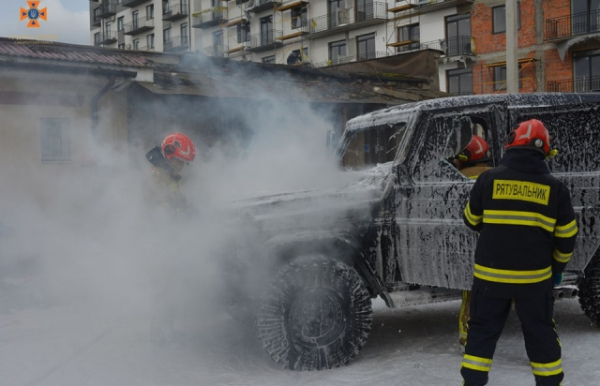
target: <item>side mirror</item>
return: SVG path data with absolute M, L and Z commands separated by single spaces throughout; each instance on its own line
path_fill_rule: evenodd
M 448 158 L 458 154 L 469 144 L 472 136 L 472 123 L 470 117 L 462 116 L 464 117 L 459 117 L 452 120 L 452 129 L 445 147 L 445 152 L 444 157 Z

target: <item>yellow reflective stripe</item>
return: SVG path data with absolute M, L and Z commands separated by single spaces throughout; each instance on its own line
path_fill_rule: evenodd
M 464 213 L 465 217 L 469 222 L 471 224 L 474 226 L 478 225 L 481 221 L 483 217 L 482 215 L 473 215 L 470 209 L 470 202 L 467 202 L 467 204 L 464 210 Z
M 463 367 L 479 371 L 489 372 L 491 368 L 492 359 L 483 358 L 465 354 L 462 363 L 462 367 Z
M 475 264 L 474 271 L 474 276 L 483 280 L 495 282 L 517 284 L 527 284 L 540 282 L 549 279 L 552 275 L 552 266 L 539 270 L 528 271 L 520 270 L 519 271 L 513 270 L 507 270 L 495 269 Z
M 565 225 L 557 225 L 554 230 L 554 235 L 555 237 L 564 238 L 568 238 L 573 236 L 577 233 L 578 229 L 577 225 L 576 220 L 574 220 L 569 223 Z
M 543 376 L 551 376 L 556 375 L 562 373 L 562 360 L 560 359 L 556 361 L 549 363 L 539 363 L 531 362 L 532 371 L 534 375 Z
M 570 259 L 573 253 L 563 253 L 558 250 L 559 249 L 554 248 L 553 253 L 553 258 L 557 261 L 561 263 L 567 263 Z
M 550 232 L 553 232 L 556 224 L 556 219 L 551 218 L 535 212 L 534 212 L 500 210 L 484 210 L 483 217 L 483 223 L 516 225 L 535 226 L 540 227 Z

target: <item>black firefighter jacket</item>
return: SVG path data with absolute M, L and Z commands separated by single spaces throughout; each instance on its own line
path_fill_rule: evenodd
M 463 212 L 463 218 L 466 225 L 480 233 L 475 253 L 474 282 L 473 288 L 483 291 L 487 296 L 501 298 L 525 297 L 538 295 L 553 288 L 552 274 L 562 273 L 573 252 L 577 227 L 569 191 L 566 185 L 551 175 L 541 153 L 535 149 L 508 149 L 502 160 L 502 165 L 481 174 L 472 189 L 469 200 Z

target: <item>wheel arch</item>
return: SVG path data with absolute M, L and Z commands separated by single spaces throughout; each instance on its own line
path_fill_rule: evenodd
M 276 269 L 302 256 L 315 253 L 322 254 L 329 258 L 346 264 L 354 268 L 363 279 L 372 297 L 381 296 L 388 307 L 393 308 L 393 302 L 387 291 L 383 285 L 375 270 L 367 260 L 363 249 L 357 239 L 351 235 L 342 233 L 306 232 L 302 233 L 276 237 L 267 242 L 268 254 L 276 260 Z

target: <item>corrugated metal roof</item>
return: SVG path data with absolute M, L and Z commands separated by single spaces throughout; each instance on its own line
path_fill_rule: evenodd
M 37 44 L 19 44 L 21 41 L 14 40 L 0 41 L 0 55 L 64 61 L 110 65 L 128 67 L 154 67 L 154 62 L 146 59 L 141 55 L 135 53 L 108 51 L 103 53 L 104 49 L 94 47 L 69 45 Z

